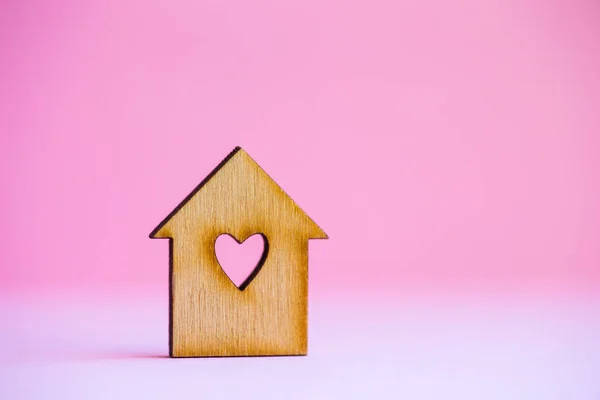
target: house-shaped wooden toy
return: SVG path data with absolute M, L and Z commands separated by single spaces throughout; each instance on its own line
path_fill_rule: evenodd
M 169 238 L 170 276 L 169 350 L 171 357 L 186 357 L 284 355 L 305 355 L 307 351 L 308 239 L 326 239 L 327 236 L 245 151 L 237 147 L 149 234 L 151 238 Z M 229 234 L 241 243 L 250 236 L 258 233 L 262 234 L 266 244 L 264 253 L 256 269 L 240 287 L 235 286 L 218 263 L 215 251 L 215 241 L 220 234 Z

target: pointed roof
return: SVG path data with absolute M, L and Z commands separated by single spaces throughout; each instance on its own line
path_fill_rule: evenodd
M 277 204 L 281 204 L 282 208 L 295 216 L 289 219 L 290 225 L 295 220 L 301 219 L 302 228 L 309 238 L 316 238 L 328 239 L 327 235 L 274 181 L 239 145 L 233 149 L 189 194 L 166 216 L 150 234 L 150 238 L 166 238 L 174 236 L 164 228 L 194 199 L 199 198 L 202 190 L 207 191 L 211 189 L 205 186 L 209 183 L 219 179 L 219 175 L 228 175 L 222 178 L 226 184 L 231 184 L 231 179 L 236 179 L 238 186 L 243 185 L 246 180 L 241 175 L 246 172 L 253 174 L 254 182 L 265 182 L 259 187 L 264 191 L 273 190 Z M 230 203 L 241 199 L 248 203 L 247 196 L 231 200 L 231 192 L 237 190 L 237 187 L 230 187 L 227 198 Z M 230 163 L 236 170 L 230 170 L 225 174 L 221 172 Z M 251 187 L 251 183 L 246 183 L 247 188 L 253 195 L 255 187 Z M 213 210 L 216 208 L 211 208 L 211 212 L 218 212 Z M 262 210 L 267 212 L 270 210 Z

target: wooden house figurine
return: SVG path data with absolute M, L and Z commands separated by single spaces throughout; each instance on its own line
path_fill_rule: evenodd
M 237 146 L 155 229 L 149 237 L 169 239 L 170 275 L 169 351 L 171 357 L 307 355 L 308 239 L 328 239 L 325 233 L 267 174 L 245 151 Z M 245 282 L 238 287 L 227 276 L 216 258 L 215 241 L 220 234 L 229 234 L 240 243 L 256 233 L 262 234 L 265 241 L 265 248 L 258 265 Z

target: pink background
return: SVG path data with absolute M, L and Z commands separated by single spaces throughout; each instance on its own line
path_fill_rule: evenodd
M 2 172 L 3 222 L 0 279 L 4 288 L 113 287 L 164 287 L 167 270 L 167 244 L 147 239 L 148 233 L 235 145 L 241 145 L 332 238 L 311 244 L 311 284 L 317 296 L 342 287 L 362 291 L 396 290 L 400 286 L 435 288 L 486 286 L 567 287 L 583 284 L 597 288 L 600 281 L 599 145 L 600 61 L 596 11 L 591 2 L 470 1 L 456 2 L 346 2 L 304 1 L 211 2 L 123 1 L 4 2 L 2 6 Z
M 74 354 L 92 348 L 91 354 L 131 351 L 132 331 L 155 336 L 149 351 L 166 354 L 167 242 L 148 239 L 148 234 L 237 144 L 243 147 L 329 235 L 331 240 L 310 242 L 310 301 L 350 299 L 369 315 L 383 304 L 400 307 L 406 295 L 448 303 L 476 291 L 480 298 L 544 296 L 549 311 L 585 293 L 593 295 L 585 302 L 597 305 L 600 291 L 600 39 L 598 6 L 592 1 L 471 0 L 457 1 L 335 1 L 331 0 L 239 1 L 39 1 L 3 1 L 0 6 L 0 221 L 0 293 L 6 294 L 2 309 L 12 316 L 13 341 L 2 340 L 20 356 L 54 348 L 52 354 Z M 133 321 L 151 312 L 151 322 L 101 336 L 117 324 L 109 315 L 145 295 L 155 302 L 121 321 Z M 577 332 L 600 333 L 599 307 L 586 311 L 564 346 L 582 342 Z M 544 366 L 559 365 L 579 377 L 588 364 L 552 355 L 534 359 Z M 89 294 L 117 304 L 99 319 L 83 301 Z M 539 335 L 515 344 L 515 358 L 554 330 L 541 322 Z M 59 297 L 65 315 L 40 310 Z M 41 320 L 16 311 L 24 301 Z M 600 366 L 600 351 L 597 346 L 581 352 L 596 355 L 593 367 Z M 315 335 L 312 343 L 325 354 L 329 348 Z M 522 332 L 512 325 L 501 325 L 500 332 Z M 396 335 L 381 327 L 383 343 Z M 97 342 L 72 345 L 90 334 Z M 554 369 L 541 377 L 555 383 Z M 319 323 L 314 328 L 340 339 Z M 24 380 L 32 372 L 14 369 Z M 49 336 L 63 339 L 42 345 Z M 556 327 L 569 325 L 557 316 Z M 483 344 L 472 352 L 479 355 L 487 346 Z

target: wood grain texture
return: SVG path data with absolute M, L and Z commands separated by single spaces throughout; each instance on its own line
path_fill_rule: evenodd
M 307 346 L 308 239 L 327 239 L 326 235 L 244 150 L 237 148 L 151 233 L 150 238 L 170 238 L 170 356 L 175 357 L 241 356 L 277 355 L 306 355 Z M 215 252 L 215 239 L 225 232 L 241 242 L 255 233 L 263 234 L 268 243 L 268 252 L 260 271 L 244 290 L 237 289 L 218 263 Z

